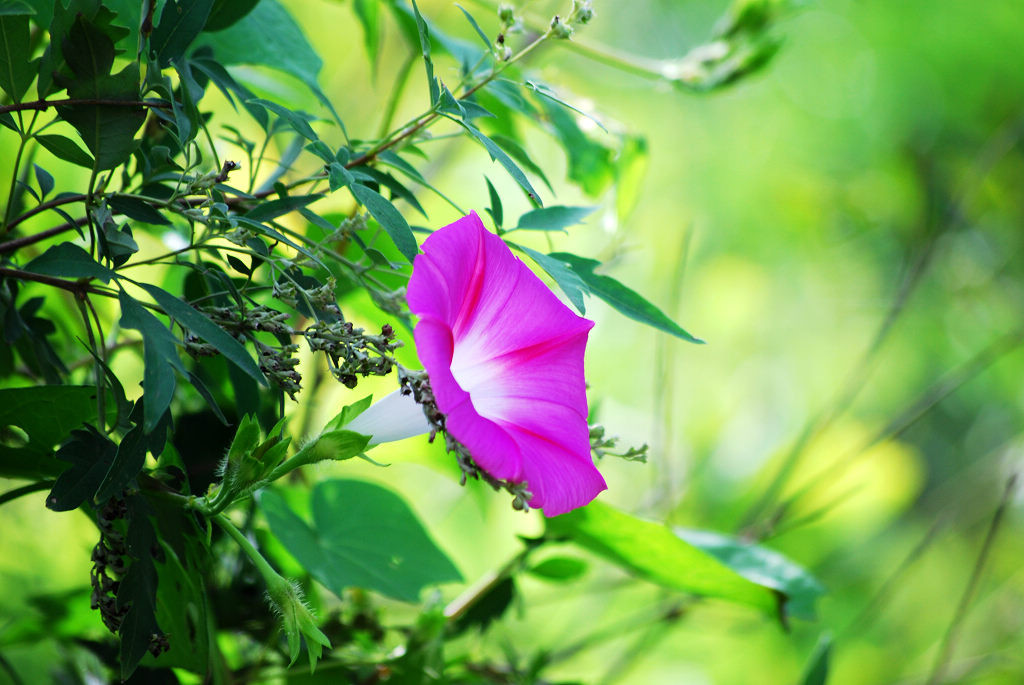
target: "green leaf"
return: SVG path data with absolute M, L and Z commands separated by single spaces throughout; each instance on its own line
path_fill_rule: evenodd
M 74 126 L 95 158 L 96 168 L 100 170 L 110 169 L 128 160 L 137 145 L 134 136 L 145 120 L 146 114 L 144 107 L 133 105 L 79 105 L 59 106 L 58 111 L 62 117 Z M 93 99 L 135 102 L 139 100 L 139 63 L 133 62 L 116 74 L 74 81 L 68 88 L 69 97 L 75 99 Z
M 115 214 L 121 214 L 135 220 L 154 225 L 172 225 L 171 221 L 150 204 L 136 198 L 117 195 L 112 195 L 107 198 L 108 204 Z
M 73 141 L 61 135 L 48 134 L 44 135 L 36 135 L 35 139 L 48 151 L 59 159 L 90 169 L 94 166 L 94 159 Z
M 530 568 L 528 572 L 532 575 L 548 580 L 558 582 L 565 582 L 577 579 L 585 573 L 588 567 L 587 563 L 580 559 L 569 557 L 551 557 Z
M 0 16 L 36 15 L 36 10 L 31 6 L 22 0 L 0 0 Z
M 811 620 L 816 618 L 814 603 L 825 591 L 821 584 L 803 568 L 783 555 L 767 548 L 742 542 L 735 538 L 711 532 L 674 528 L 676 534 L 692 545 L 710 554 L 744 577 L 758 584 L 778 590 L 788 597 L 787 612 L 795 617 Z
M 84 429 L 72 431 L 72 438 L 57 451 L 57 458 L 72 465 L 60 475 L 46 499 L 46 506 L 53 511 L 69 511 L 77 508 L 87 501 L 91 501 L 107 474 L 117 452 L 115 444 L 88 424 Z
M 405 502 L 394 493 L 379 486 L 354 480 L 330 480 L 316 484 L 311 499 L 313 526 L 309 525 L 290 510 L 281 495 L 273 491 L 264 491 L 260 497 L 260 505 L 275 536 L 314 578 L 339 595 L 348 587 L 360 587 L 377 591 L 402 601 L 417 602 L 422 588 L 439 583 L 461 580 L 461 576 L 450 560 L 432 541 L 418 519 Z
M 121 291 L 118 296 L 122 315 L 120 321 L 123 328 L 138 330 L 142 334 L 144 353 L 143 385 L 144 389 L 144 429 L 147 434 L 154 430 L 172 401 L 176 385 L 176 377 L 172 369 L 176 369 L 183 374 L 187 372 L 177 352 L 178 341 L 162 323 L 125 292 Z
M 468 11 L 460 5 L 456 4 L 481 40 L 486 51 L 490 52 L 492 48 L 491 41 L 476 21 Z
M 38 69 L 38 60 L 30 60 L 30 31 L 28 14 L 32 13 L 31 8 L 20 4 L 7 5 L 8 12 L 0 13 L 0 88 L 15 102 L 21 102 L 23 96 L 35 77 Z M 21 8 L 23 13 L 13 14 Z
M 125 435 L 118 446 L 116 454 L 95 494 L 96 501 L 102 502 L 112 496 L 119 494 L 138 474 L 145 464 L 147 448 L 146 437 L 142 426 L 136 426 Z
M 595 207 L 550 206 L 529 211 L 521 216 L 515 228 L 509 230 L 529 229 L 548 230 L 563 230 L 567 227 L 581 223 L 584 219 L 595 211 Z
M 584 294 L 590 294 L 590 289 L 568 263 L 552 255 L 548 255 L 518 244 L 508 242 L 509 245 L 525 253 L 549 275 L 560 287 L 573 305 L 581 314 L 585 314 Z
M 229 27 L 237 22 L 250 13 L 258 5 L 259 0 L 215 0 L 205 25 L 202 31 L 211 32 L 220 31 Z
M 704 341 L 693 336 L 678 325 L 656 307 L 640 295 L 609 276 L 595 274 L 593 270 L 601 265 L 598 261 L 563 252 L 557 252 L 548 255 L 568 264 L 587 286 L 592 293 L 606 302 L 622 314 L 632 319 L 668 333 L 687 341 L 700 344 Z
M 485 179 L 488 190 L 490 201 L 490 207 L 488 211 L 491 216 L 494 223 L 495 227 L 500 233 L 503 225 L 503 212 L 502 203 L 499 194 L 492 184 L 485 175 Z
M 28 438 L 23 444 L 15 446 L 6 440 L 0 441 L 0 477 L 45 478 L 54 476 L 65 467 L 53 459 L 54 447 L 68 438 L 77 427 L 96 420 L 96 390 L 95 386 L 43 385 L 34 387 L 0 389 L 0 435 L 10 434 L 12 427 L 20 430 Z
M 167 543 L 162 521 L 160 525 L 162 537 L 158 542 L 163 552 L 163 562 L 156 564 L 158 581 L 156 590 L 155 621 L 168 633 L 170 650 L 156 658 L 146 655 L 143 660 L 144 667 L 150 663 L 156 668 L 183 667 L 195 673 L 207 672 L 211 667 L 209 660 L 211 644 L 208 598 L 204 584 L 206 570 L 200 560 L 210 556 L 197 540 L 202 539 L 193 525 L 181 532 L 183 539 L 183 558 Z
M 152 512 L 145 499 L 139 495 L 130 495 L 125 501 L 128 507 L 127 517 L 129 522 L 127 534 L 128 552 L 131 559 L 117 590 L 117 609 L 128 609 L 118 633 L 120 640 L 119 658 L 121 680 L 126 680 L 135 670 L 139 662 L 147 653 L 153 637 L 164 634 L 155 617 L 158 580 L 152 551 L 157 539 L 149 518 Z
M 456 122 L 468 131 L 488 152 L 492 160 L 497 160 L 517 183 L 524 189 L 530 199 L 539 205 L 543 204 L 540 198 L 521 169 L 515 163 L 496 143 L 485 135 L 473 125 L 465 121 L 445 115 L 441 115 Z
M 377 192 L 360 184 L 354 184 L 349 188 L 355 197 L 383 227 L 404 257 L 412 262 L 419 251 L 416 240 L 406 220 L 392 204 Z
M 41 167 L 37 164 L 33 164 L 35 175 L 40 192 L 40 199 L 44 199 L 53 190 L 55 183 L 53 176 L 46 170 Z
M 309 123 L 310 115 L 290 110 L 274 102 L 259 98 L 249 99 L 247 103 L 258 105 L 275 113 L 299 134 L 311 141 L 318 141 L 319 137 L 311 127 Z
M 291 196 L 262 202 L 245 214 L 245 218 L 257 222 L 263 222 L 275 219 L 312 203 L 322 198 L 324 196 L 316 193 L 315 195 Z
M 828 679 L 833 641 L 831 634 L 825 633 L 821 637 L 813 653 L 810 661 L 801 681 L 802 685 L 826 685 Z
M 112 279 L 116 278 L 116 274 L 111 270 L 95 261 L 88 253 L 73 243 L 65 242 L 50 247 L 44 253 L 27 264 L 24 269 L 33 273 L 69 278 L 95 278 L 107 283 Z
M 247 64 L 265 65 L 293 75 L 309 85 L 316 82 L 322 63 L 298 25 L 285 8 L 276 0 L 261 0 L 251 11 L 231 26 L 213 33 L 203 35 L 196 41 L 196 45 L 210 45 L 218 62 L 224 65 Z
M 364 44 L 368 55 L 372 61 L 376 60 L 380 36 L 379 0 L 354 0 L 353 8 L 363 28 Z
M 569 168 L 568 173 L 570 179 L 580 185 L 589 196 L 597 196 L 607 188 L 614 180 L 613 154 L 612 150 L 590 138 L 580 129 L 575 116 L 548 96 L 538 98 L 539 103 L 568 157 Z
M 228 360 L 263 386 L 268 385 L 265 377 L 258 365 L 249 354 L 241 343 L 199 311 L 179 298 L 151 284 L 139 283 L 140 287 L 145 290 L 164 311 L 196 335 L 215 347 Z
M 680 539 L 665 525 L 633 517 L 600 502 L 593 502 L 586 506 L 556 517 L 546 519 L 546 535 L 553 538 L 565 538 L 579 546 L 649 581 L 670 589 L 702 596 L 715 597 L 755 607 L 767 613 L 780 611 L 784 596 L 774 590 L 754 583 L 739 575 L 710 555 Z
M 431 106 L 438 102 L 440 95 L 439 84 L 434 74 L 433 64 L 431 58 L 431 46 L 429 30 L 427 25 L 420 13 L 417 5 L 416 0 L 412 0 L 412 8 L 414 13 L 422 55 L 424 60 Z

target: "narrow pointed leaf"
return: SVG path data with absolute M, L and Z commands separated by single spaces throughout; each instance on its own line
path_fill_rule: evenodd
M 378 221 L 388 234 L 399 250 L 411 263 L 419 251 L 415 237 L 406 220 L 396 208 L 386 199 L 374 190 L 360 184 L 353 184 L 350 189 L 358 201 L 365 206 L 372 216 Z
M 257 364 L 242 345 L 232 336 L 214 323 L 204 314 L 182 300 L 162 289 L 150 284 L 140 283 L 139 285 L 159 304 L 167 314 L 189 329 L 196 335 L 215 347 L 225 358 L 262 385 L 267 386 L 267 380 Z
M 550 256 L 568 264 L 589 288 L 590 292 L 602 299 L 622 314 L 632 319 L 673 335 L 689 342 L 703 344 L 703 340 L 695 337 L 682 328 L 660 310 L 640 295 L 611 277 L 594 273 L 595 269 L 601 265 L 598 261 L 563 252 L 555 252 Z

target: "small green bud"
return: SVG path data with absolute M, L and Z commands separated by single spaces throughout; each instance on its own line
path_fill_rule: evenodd
M 509 26 L 515 23 L 515 10 L 513 6 L 506 3 L 501 3 L 498 8 L 498 15 L 499 19 L 504 26 Z
M 560 17 L 557 14 L 552 20 L 550 27 L 553 37 L 560 39 L 569 39 L 573 34 L 573 28 L 569 25 L 561 21 Z
M 573 9 L 569 21 L 570 24 L 587 24 L 593 17 L 593 12 L 590 0 L 573 0 Z

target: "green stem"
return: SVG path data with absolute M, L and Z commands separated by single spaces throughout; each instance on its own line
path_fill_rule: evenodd
M 377 157 L 380 153 L 393 147 L 397 144 L 436 122 L 442 115 L 433 108 L 427 112 L 415 118 L 369 150 L 349 162 L 344 166 L 348 169 L 365 164 Z M 494 69 L 476 85 L 468 89 L 459 99 L 466 99 L 494 80 L 507 69 L 530 53 L 552 36 L 550 28 L 500 66 Z
M 527 541 L 525 548 L 497 570 L 489 571 L 444 608 L 444 617 L 451 622 L 456 621 L 498 585 L 520 569 L 534 550 L 546 541 L 542 538 Z
M 271 566 L 244 534 L 223 514 L 216 514 L 210 518 L 218 525 L 235 541 L 261 574 L 268 586 L 272 586 L 280 582 L 286 582 Z
M 3 224 L 5 233 L 9 232 L 12 227 L 8 222 L 12 208 L 17 183 L 18 173 L 23 153 L 29 137 L 23 134 L 17 150 L 11 175 L 11 180 L 4 211 Z

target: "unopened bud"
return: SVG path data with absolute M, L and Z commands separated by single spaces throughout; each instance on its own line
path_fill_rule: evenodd
M 551 32 L 554 37 L 560 39 L 569 39 L 573 34 L 573 30 L 571 26 L 561 21 L 560 17 L 557 14 L 552 20 L 550 27 Z
M 499 19 L 503 25 L 512 25 L 515 21 L 515 11 L 513 6 L 506 3 L 501 3 L 498 8 L 498 15 Z

